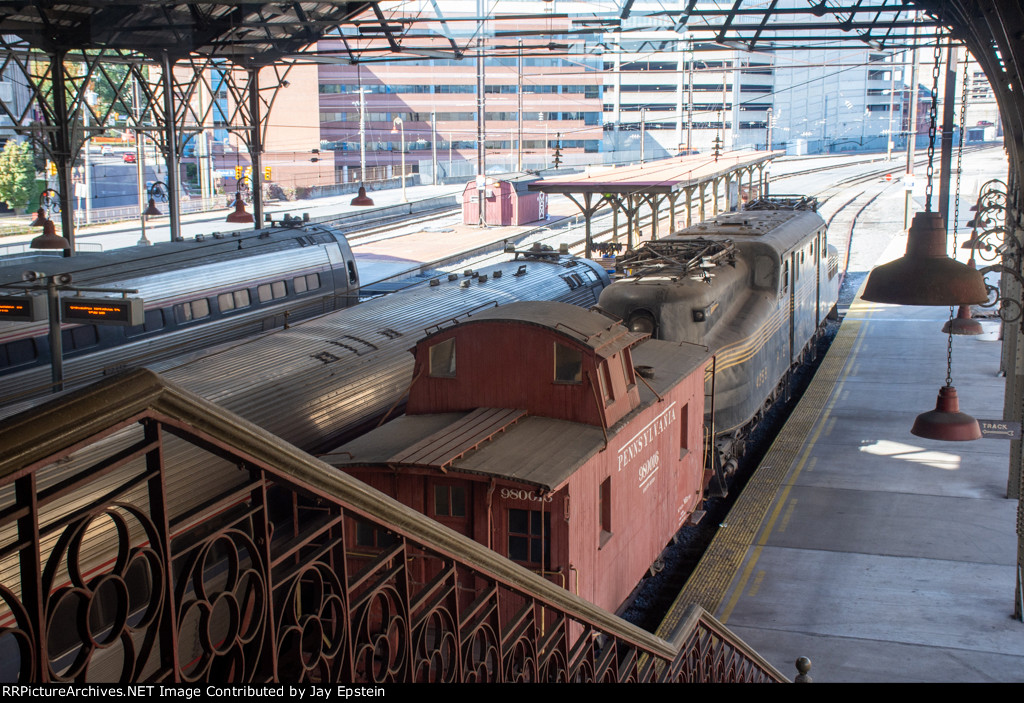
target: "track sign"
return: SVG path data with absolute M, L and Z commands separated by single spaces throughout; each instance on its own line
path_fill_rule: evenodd
M 1018 422 L 1002 420 L 987 420 L 979 419 L 978 421 L 981 429 L 983 438 L 994 439 L 1016 440 L 1021 438 L 1021 424 Z
M 886 175 L 885 173 L 884 179 L 885 181 L 890 182 L 894 179 L 891 173 L 887 173 Z
M 89 298 L 74 296 L 61 298 L 62 310 L 62 318 L 64 322 L 132 326 L 143 324 L 145 315 L 143 298 Z
M 25 295 L 23 296 L 6 296 L 0 297 L 0 321 L 17 322 L 34 322 L 46 320 L 48 316 L 47 295 Z

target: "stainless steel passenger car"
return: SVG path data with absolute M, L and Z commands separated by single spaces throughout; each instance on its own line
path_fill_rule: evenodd
M 422 336 L 471 312 L 522 300 L 556 300 L 588 307 L 595 305 L 601 289 L 609 282 L 605 271 L 591 262 L 550 255 L 517 260 L 419 285 L 245 341 L 148 365 L 170 381 L 240 415 L 307 452 L 327 451 L 369 426 L 402 402 L 411 384 L 414 358 L 410 350 Z M 229 505 L 241 499 L 233 492 L 250 481 L 249 469 L 169 436 L 165 438 L 166 487 L 172 523 L 186 519 L 192 509 L 222 501 Z M 136 439 L 131 427 L 113 434 L 106 442 L 87 447 L 71 457 L 65 468 L 68 476 L 101 453 L 128 448 Z M 111 491 L 122 491 L 125 502 L 145 502 L 144 484 L 123 488 L 145 458 L 137 455 L 103 477 Z M 95 553 L 85 556 L 88 563 L 103 563 L 110 555 L 100 540 Z M 0 419 L 25 408 L 27 402 L 0 409 Z M 59 510 L 74 510 L 78 505 L 60 505 Z
M 755 202 L 754 209 L 725 214 L 658 240 L 622 257 L 623 276 L 602 292 L 599 306 L 622 319 L 632 330 L 649 332 L 657 339 L 705 345 L 715 354 L 713 431 L 725 460 L 742 450 L 742 434 L 772 399 L 792 367 L 801 363 L 838 299 L 838 253 L 827 243 L 825 222 L 816 212 L 816 202 L 808 199 L 781 199 Z
M 129 365 L 140 365 L 280 327 L 288 323 L 349 306 L 357 301 L 359 278 L 354 257 L 343 233 L 327 225 L 307 225 L 299 227 L 273 227 L 254 231 L 219 234 L 146 247 L 131 247 L 99 253 L 80 253 L 73 257 L 37 256 L 0 260 L 0 284 L 19 282 L 27 269 L 48 275 L 71 274 L 71 286 L 134 289 L 145 302 L 145 323 L 137 326 L 64 325 L 62 331 L 64 374 L 68 386 L 85 384 Z M 50 390 L 50 349 L 46 321 L 34 323 L 0 322 L 0 405 Z M 0 287 L 0 295 L 24 292 Z

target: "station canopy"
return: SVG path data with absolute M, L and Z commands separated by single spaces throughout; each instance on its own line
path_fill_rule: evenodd
M 525 53 L 532 55 L 597 54 L 617 48 L 608 43 L 613 35 L 629 40 L 631 34 L 674 28 L 697 49 L 777 50 L 787 48 L 837 48 L 837 38 L 854 40 L 851 44 L 882 49 L 902 48 L 935 39 L 936 17 L 914 14 L 917 9 L 935 10 L 939 3 L 886 0 L 765 2 L 761 0 L 736 0 L 715 4 L 690 0 L 668 4 L 636 3 L 632 0 L 598 0 L 564 5 L 572 12 L 559 12 L 555 2 L 509 4 L 509 9 L 534 8 L 541 11 L 499 15 L 502 6 L 489 3 L 486 16 L 477 16 L 475 1 L 431 0 L 400 2 L 167 2 L 150 0 L 80 0 L 73 2 L 0 2 L 0 32 L 17 36 L 37 50 L 111 50 L 216 56 L 242 64 L 266 64 L 279 59 L 337 62 L 393 61 L 432 57 L 463 58 L 484 47 L 489 55 Z M 962 10 L 963 0 L 944 4 L 952 15 Z M 316 46 L 321 39 L 337 40 L 342 46 Z
M 546 178 L 529 184 L 529 190 L 563 194 L 586 193 L 627 195 L 632 194 L 669 194 L 716 179 L 739 170 L 753 167 L 767 162 L 774 158 L 784 155 L 783 151 L 759 151 L 739 150 L 726 152 L 716 158 L 707 154 L 690 155 L 658 160 L 646 164 L 618 167 L 592 168 L 583 173 Z

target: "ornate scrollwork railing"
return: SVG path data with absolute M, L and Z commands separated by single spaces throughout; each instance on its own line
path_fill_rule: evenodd
M 90 387 L 4 421 L 0 436 L 0 649 L 9 654 L 0 663 L 0 679 L 7 681 L 351 682 L 355 683 L 497 681 L 777 681 L 783 677 L 712 620 L 698 614 L 683 647 L 674 646 L 599 609 L 286 444 L 250 424 L 143 370 Z M 174 457 L 185 448 L 207 452 L 205 476 L 179 476 Z
M 972 263 L 975 258 L 985 262 L 994 262 L 981 269 L 982 273 L 996 273 L 1007 275 L 1024 284 L 1024 277 L 1021 272 L 1024 255 L 1021 245 L 1012 233 L 1012 223 L 1008 214 L 1013 212 L 1009 205 L 1007 184 L 995 178 L 984 183 L 979 190 L 979 195 L 975 207 L 975 215 L 968 223 L 972 229 L 971 237 L 960 246 L 971 250 Z M 993 309 L 1004 322 L 1021 321 L 1022 303 L 1015 295 L 1006 295 L 1003 288 L 988 284 L 989 300 L 978 307 Z

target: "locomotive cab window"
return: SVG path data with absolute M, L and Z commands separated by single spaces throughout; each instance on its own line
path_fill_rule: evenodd
M 771 258 L 767 256 L 756 256 L 754 264 L 754 279 L 753 283 L 754 287 L 774 289 L 776 285 L 774 278 L 776 268 Z
M 570 383 L 577 384 L 582 382 L 582 352 L 556 342 L 554 342 L 554 382 L 559 383 Z
M 456 376 L 456 355 L 455 338 L 450 338 L 430 347 L 429 352 L 429 365 L 430 369 L 429 374 L 431 377 L 452 378 Z

